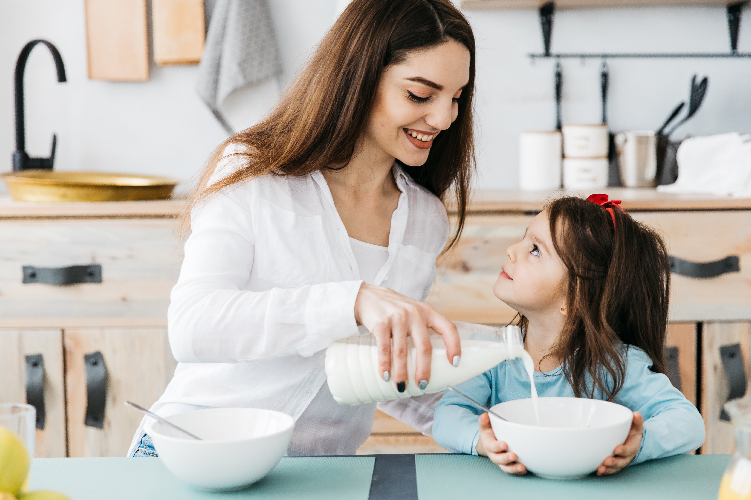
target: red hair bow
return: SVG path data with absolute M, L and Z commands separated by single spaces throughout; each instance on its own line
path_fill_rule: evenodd
M 616 224 L 615 219 L 613 208 L 617 208 L 623 212 L 623 210 L 620 205 L 621 200 L 609 200 L 607 194 L 592 194 L 586 199 L 589 201 L 601 206 L 607 210 L 610 214 L 615 228 Z

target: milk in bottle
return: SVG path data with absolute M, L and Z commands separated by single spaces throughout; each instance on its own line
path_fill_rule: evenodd
M 515 326 L 493 327 L 475 324 L 456 322 L 461 341 L 461 360 L 458 367 L 454 367 L 447 358 L 446 347 L 440 335 L 431 332 L 432 351 L 430 380 L 425 389 L 421 390 L 414 379 L 416 352 L 411 338 L 408 338 L 409 351 L 408 358 L 408 382 L 404 393 L 399 393 L 394 380 L 384 381 L 378 366 L 378 351 L 375 337 L 370 333 L 340 340 L 332 344 L 326 351 L 325 366 L 330 392 L 339 404 L 354 405 L 405 398 L 443 391 L 449 386 L 459 384 L 477 376 L 505 360 L 522 357 L 526 362 L 529 356 L 524 349 L 520 327 Z

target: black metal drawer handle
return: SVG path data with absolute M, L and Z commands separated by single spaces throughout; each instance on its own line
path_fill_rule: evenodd
M 670 347 L 666 347 L 664 357 L 665 355 L 666 374 L 674 387 L 680 391 L 682 390 L 682 382 L 679 369 L 679 349 L 675 345 Z
M 84 356 L 84 365 L 86 382 L 87 398 L 87 402 L 85 418 L 85 425 L 102 429 L 104 426 L 104 417 L 106 404 L 107 390 L 107 372 L 105 362 L 102 353 L 98 351 Z
M 746 391 L 746 379 L 745 368 L 740 344 L 720 346 L 720 355 L 730 389 L 727 401 L 743 397 Z M 725 410 L 723 404 L 720 419 L 726 422 L 730 420 L 729 416 Z
M 738 255 L 732 255 L 713 262 L 699 263 L 686 260 L 671 256 L 669 257 L 670 267 L 672 273 L 695 278 L 714 278 L 726 273 L 740 272 L 739 259 Z
M 56 268 L 44 268 L 33 266 L 23 266 L 23 284 L 38 283 L 60 286 L 64 286 L 85 283 L 102 283 L 102 272 L 101 265 L 97 264 L 89 265 L 78 265 Z
M 26 367 L 26 400 L 28 404 L 34 406 L 36 411 L 36 428 L 42 430 L 44 429 L 46 417 L 45 411 L 44 388 L 44 380 L 45 376 L 44 367 L 43 354 L 25 355 Z

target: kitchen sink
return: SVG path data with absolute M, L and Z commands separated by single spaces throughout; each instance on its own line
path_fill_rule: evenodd
M 90 202 L 151 200 L 168 199 L 178 181 L 167 177 L 99 172 L 69 171 L 57 171 L 37 169 L 31 169 L 1 174 L 0 178 L 7 184 L 12 200 L 31 202 Z

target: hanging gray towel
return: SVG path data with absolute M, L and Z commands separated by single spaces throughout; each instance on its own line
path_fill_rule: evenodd
M 269 8 L 265 0 L 215 0 L 212 9 L 207 1 L 206 10 L 210 16 L 208 32 L 198 72 L 197 92 L 229 134 L 235 133 L 219 110 L 219 106 L 228 95 L 238 88 L 278 76 L 282 69 Z

